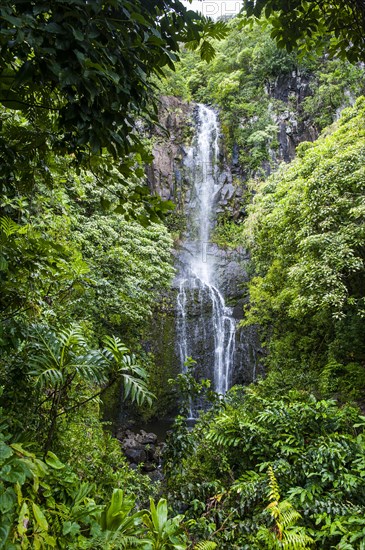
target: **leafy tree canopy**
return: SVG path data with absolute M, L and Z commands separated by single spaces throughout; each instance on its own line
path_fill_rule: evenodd
M 297 158 L 289 165 L 284 165 L 264 182 L 255 188 L 256 193 L 245 224 L 246 242 L 250 248 L 257 275 L 249 283 L 250 303 L 245 322 L 258 323 L 270 334 L 267 361 L 271 374 L 276 371 L 276 386 L 286 379 L 303 388 L 303 376 L 316 376 L 312 383 L 326 393 L 349 394 L 358 399 L 364 389 L 364 181 L 364 98 L 359 98 L 353 108 L 344 110 L 340 120 L 314 143 L 304 142 L 297 149 Z
M 0 101 L 5 107 L 26 112 L 37 110 L 45 114 L 43 142 L 52 128 L 54 133 L 53 146 L 62 152 L 81 152 L 89 147 L 96 153 L 105 147 L 115 156 L 128 152 L 133 141 L 139 141 L 133 132 L 136 114 L 149 112 L 152 87 L 148 79 L 151 74 L 163 75 L 162 68 L 167 65 L 173 67 L 181 41 L 200 47 L 202 57 L 209 58 L 212 54 L 209 36 L 221 37 L 226 32 L 222 23 L 217 26 L 185 8 L 179 0 L 138 1 L 112 0 L 107 1 L 61 0 L 36 2 L 8 1 L 2 3 L 0 10 L 2 21 L 0 33 Z
M 326 45 L 330 54 L 341 57 L 353 62 L 365 59 L 365 12 L 362 0 L 336 0 L 332 1 L 324 0 L 315 1 L 299 0 L 244 0 L 244 7 L 249 21 L 255 18 L 260 18 L 263 13 L 269 19 L 273 26 L 272 35 L 277 41 L 280 46 L 290 51 L 298 47 L 304 51 L 322 50 Z

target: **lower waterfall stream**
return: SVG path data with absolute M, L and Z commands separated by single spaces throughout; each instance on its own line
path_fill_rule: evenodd
M 216 200 L 220 190 L 218 161 L 219 149 L 218 143 L 219 129 L 217 115 L 212 108 L 198 104 L 196 118 L 197 128 L 194 142 L 188 153 L 185 161 L 191 184 L 191 191 L 187 214 L 187 230 L 180 257 L 181 265 L 178 276 L 177 317 L 177 343 L 182 372 L 186 370 L 185 362 L 189 356 L 196 361 L 197 373 L 212 380 L 212 387 L 218 394 L 224 394 L 229 388 L 231 384 L 232 369 L 234 361 L 236 324 L 231 309 L 225 305 L 225 300 L 218 287 L 215 275 L 215 256 L 209 252 L 211 232 L 214 226 L 216 214 L 215 210 Z

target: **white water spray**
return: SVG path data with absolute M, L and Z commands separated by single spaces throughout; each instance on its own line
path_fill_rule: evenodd
M 231 308 L 226 307 L 223 297 L 215 283 L 215 258 L 209 254 L 209 240 L 215 216 L 215 199 L 220 189 L 218 181 L 219 172 L 218 163 L 219 148 L 218 143 L 218 120 L 214 110 L 204 105 L 198 105 L 198 127 L 195 143 L 189 152 L 186 161 L 192 180 L 192 194 L 187 215 L 188 229 L 184 247 L 188 251 L 183 258 L 183 267 L 180 274 L 179 290 L 177 300 L 177 313 L 178 349 L 182 368 L 188 356 L 198 361 L 208 361 L 212 364 L 202 366 L 205 376 L 208 372 L 214 383 L 214 390 L 223 395 L 230 387 L 235 350 L 235 322 L 232 316 Z

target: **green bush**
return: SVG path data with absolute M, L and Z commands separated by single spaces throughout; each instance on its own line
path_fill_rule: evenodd
M 245 389 L 233 388 L 219 408 L 204 414 L 191 432 L 186 432 L 178 459 L 179 471 L 167 476 L 168 486 L 172 498 L 178 503 L 184 503 L 187 516 L 191 518 L 191 530 L 195 537 L 204 537 L 216 542 L 220 548 L 261 549 L 263 540 L 271 540 L 270 548 L 287 548 L 280 545 L 280 529 L 289 530 L 285 535 L 301 542 L 293 547 L 302 549 L 306 547 L 328 549 L 335 547 L 341 548 L 353 541 L 353 549 L 365 542 L 363 526 L 365 487 L 364 475 L 365 468 L 364 433 L 365 419 L 358 410 L 349 406 L 339 407 L 334 400 L 320 400 L 305 391 L 290 391 L 280 397 L 266 396 L 265 381 Z M 175 450 L 181 439 L 181 430 L 171 440 Z M 274 498 L 273 483 L 283 499 Z M 280 522 L 281 514 L 288 519 Z M 279 531 L 275 524 L 281 524 Z

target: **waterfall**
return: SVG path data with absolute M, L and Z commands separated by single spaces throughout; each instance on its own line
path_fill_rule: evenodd
M 177 317 L 177 345 L 182 371 L 187 357 L 192 357 L 197 363 L 197 375 L 212 379 L 214 390 L 222 395 L 230 388 L 235 349 L 235 334 L 236 328 L 231 308 L 227 307 L 215 279 L 215 257 L 210 252 L 210 235 L 215 222 L 215 203 L 220 190 L 218 158 L 219 150 L 218 140 L 219 130 L 217 116 L 214 110 L 204 105 L 197 105 L 197 130 L 194 142 L 187 155 L 185 163 L 189 174 L 191 189 L 189 204 L 187 210 L 187 231 L 180 256 L 181 266 L 178 276 Z

